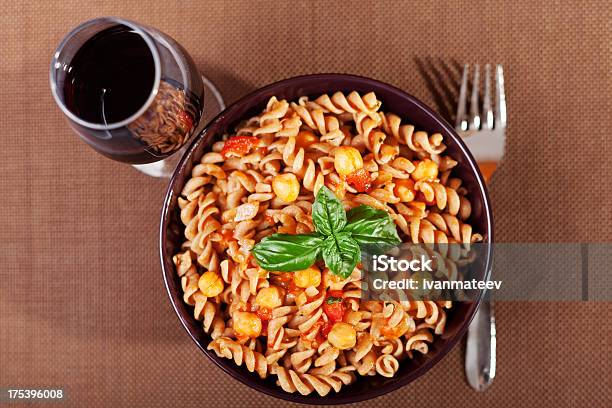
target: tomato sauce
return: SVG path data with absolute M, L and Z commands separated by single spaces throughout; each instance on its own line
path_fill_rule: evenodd
M 225 158 L 232 156 L 241 157 L 249 153 L 251 149 L 259 143 L 259 138 L 252 136 L 231 136 L 225 143 L 221 153 Z
M 346 182 L 353 187 L 359 192 L 363 193 L 371 190 L 372 186 L 370 174 L 367 170 L 362 168 L 346 176 Z
M 181 124 L 181 128 L 184 132 L 186 135 L 192 129 L 193 125 L 193 120 L 191 116 L 186 112 L 182 110 L 179 113 L 178 117 Z
M 256 313 L 261 320 L 264 321 L 270 320 L 272 317 L 272 310 L 268 308 L 262 307 L 260 307 L 256 312 Z
M 425 196 L 422 192 L 418 191 L 416 195 L 416 201 L 420 201 L 425 203 L 426 205 L 431 206 L 435 204 L 435 196 L 433 201 L 427 201 Z
M 316 336 L 315 339 L 318 344 L 320 344 L 326 341 L 329 333 L 331 331 L 332 325 L 327 321 L 320 321 L 316 323 L 318 327 L 317 326 L 318 331 Z
M 262 328 L 261 335 L 266 336 L 267 334 L 268 323 L 272 318 L 272 310 L 268 308 L 262 307 L 261 307 L 255 312 L 260 319 L 262 323 Z
M 225 229 L 224 228 L 221 232 L 221 235 L 224 241 L 226 242 L 232 240 L 234 240 L 233 234 L 233 230 Z

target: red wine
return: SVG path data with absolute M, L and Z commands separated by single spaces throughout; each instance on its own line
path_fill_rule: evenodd
M 154 86 L 155 74 L 154 60 L 151 51 L 142 36 L 125 25 L 117 25 L 101 31 L 84 43 L 74 56 L 68 68 L 64 85 L 65 103 L 69 110 L 83 120 L 98 124 L 111 124 L 119 122 L 133 115 L 145 104 Z

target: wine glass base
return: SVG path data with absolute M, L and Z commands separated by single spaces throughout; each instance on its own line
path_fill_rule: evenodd
M 202 131 L 208 122 L 214 118 L 217 114 L 225 109 L 225 102 L 220 92 L 213 82 L 203 75 L 202 78 L 204 85 L 204 107 L 202 120 L 200 120 L 200 124 L 194 133 L 194 137 Z M 166 178 L 171 177 L 180 159 L 185 152 L 189 143 L 186 144 L 170 156 L 162 160 L 155 162 L 146 164 L 132 165 L 133 168 L 151 177 Z

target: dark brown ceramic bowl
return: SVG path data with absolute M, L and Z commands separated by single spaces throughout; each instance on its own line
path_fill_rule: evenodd
M 230 376 L 255 389 L 272 396 L 295 402 L 313 404 L 329 404 L 352 403 L 369 399 L 391 392 L 408 384 L 426 372 L 454 347 L 464 334 L 475 312 L 482 293 L 477 293 L 476 301 L 454 304 L 449 313 L 445 333 L 435 338 L 427 355 L 418 354 L 414 359 L 401 362 L 399 370 L 393 378 L 385 378 L 381 376 L 361 377 L 353 384 L 343 387 L 339 393 L 332 392 L 324 398 L 314 394 L 303 396 L 297 393 L 287 393 L 275 384 L 274 375 L 264 381 L 243 367 L 238 367 L 233 360 L 219 358 L 213 352 L 205 350 L 211 338 L 202 331 L 201 323 L 193 319 L 193 308 L 183 303 L 181 286 L 171 259 L 180 247 L 183 228 L 178 217 L 177 198 L 194 165 L 209 148 L 211 144 L 241 120 L 257 114 L 264 109 L 269 98 L 275 96 L 280 99 L 294 100 L 303 95 L 316 96 L 325 93 L 355 90 L 362 94 L 373 91 L 382 102 L 384 111 L 393 112 L 414 125 L 418 129 L 430 132 L 439 132 L 443 135 L 447 150 L 458 163 L 455 174 L 462 179 L 468 190 L 473 210 L 470 221 L 476 230 L 485 236 L 488 244 L 492 241 L 492 215 L 484 182 L 473 158 L 451 126 L 420 101 L 397 88 L 369 78 L 338 74 L 318 74 L 292 78 L 275 83 L 255 91 L 232 105 L 216 117 L 191 144 L 175 170 L 165 197 L 162 213 L 160 231 L 160 251 L 163 274 L 169 297 L 178 316 L 189 335 L 204 354 Z M 491 259 L 490 246 L 479 268 L 481 278 L 489 275 Z

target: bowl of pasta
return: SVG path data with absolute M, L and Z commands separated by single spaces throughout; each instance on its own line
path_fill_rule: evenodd
M 476 242 L 492 243 L 492 215 L 485 185 L 474 160 L 451 126 L 417 99 L 399 89 L 373 79 L 343 74 L 318 74 L 287 79 L 259 89 L 225 109 L 194 139 L 175 170 L 165 198 L 160 227 L 160 252 L 163 274 L 171 303 L 188 334 L 207 357 L 234 378 L 261 392 L 291 401 L 312 404 L 334 404 L 358 402 L 388 393 L 413 381 L 434 366 L 462 338 L 481 300 L 482 292 L 463 302 L 444 300 L 378 301 L 361 299 L 362 268 L 360 246 L 364 241 L 471 245 Z M 481 279 L 488 277 L 491 260 L 490 248 L 477 266 Z

